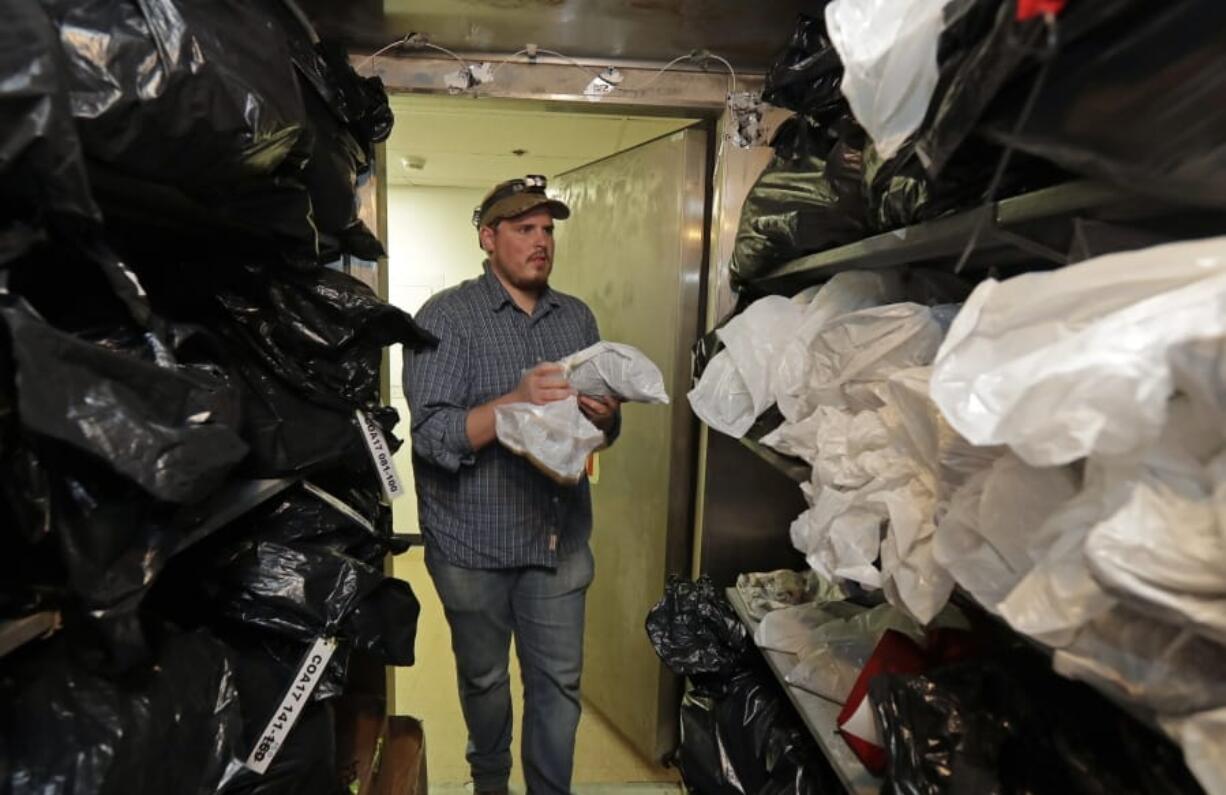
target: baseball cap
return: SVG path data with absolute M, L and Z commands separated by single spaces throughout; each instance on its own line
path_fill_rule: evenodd
M 548 197 L 545 192 L 547 181 L 543 175 L 529 175 L 523 178 L 511 180 L 498 184 L 486 196 L 479 207 L 474 210 L 472 219 L 474 226 L 480 228 L 508 218 L 515 218 L 541 206 L 547 206 L 555 220 L 564 220 L 570 217 L 570 209 L 561 201 Z

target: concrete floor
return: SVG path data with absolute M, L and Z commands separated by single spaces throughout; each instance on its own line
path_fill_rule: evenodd
M 397 670 L 395 681 L 395 713 L 417 716 L 424 724 L 429 787 L 433 794 L 462 795 L 470 776 L 464 756 L 466 732 L 460 711 L 450 635 L 436 591 L 426 571 L 421 549 L 415 548 L 395 559 L 395 575 L 410 582 L 422 605 L 417 638 L 417 666 Z M 618 795 L 622 793 L 675 793 L 679 791 L 677 772 L 643 759 L 603 717 L 585 704 L 577 738 L 574 791 L 596 795 Z M 513 753 L 516 763 L 511 782 L 512 792 L 524 792 L 522 775 L 519 769 L 519 719 L 522 714 L 522 691 L 517 664 L 512 653 L 512 676 L 516 721 Z

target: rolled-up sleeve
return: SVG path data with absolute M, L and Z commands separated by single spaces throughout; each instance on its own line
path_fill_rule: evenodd
M 403 383 L 411 414 L 411 436 L 414 455 L 451 472 L 474 463 L 475 454 L 467 434 L 469 382 L 468 341 L 460 324 L 454 322 L 442 308 L 428 303 L 416 316 L 417 322 L 440 339 L 437 348 L 412 352 L 406 348 L 404 359 Z
M 585 307 L 584 340 L 584 347 L 588 347 L 601 341 L 598 325 L 593 313 Z M 606 446 L 612 446 L 620 435 L 622 420 L 620 408 L 615 414 L 611 428 L 605 432 Z

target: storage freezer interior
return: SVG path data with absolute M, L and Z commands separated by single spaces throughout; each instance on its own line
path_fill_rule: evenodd
M 1226 6 L 1216 0 L 664 0 L 660 1 L 0 0 L 0 781 L 12 795 L 528 793 L 1226 795 L 1226 257 Z

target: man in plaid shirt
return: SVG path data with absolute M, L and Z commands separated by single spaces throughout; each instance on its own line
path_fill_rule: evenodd
M 569 793 L 579 715 L 585 594 L 595 572 L 588 542 L 592 523 L 589 484 L 558 485 L 528 461 L 497 444 L 494 408 L 509 402 L 547 403 L 576 395 L 555 362 L 600 340 L 595 317 L 582 301 L 549 288 L 554 252 L 554 221 L 570 217 L 568 206 L 547 196 L 543 176 L 501 183 L 488 194 L 473 218 L 486 259 L 483 275 L 431 297 L 416 316 L 417 322 L 440 338 L 437 349 L 406 354 L 404 382 L 412 417 L 413 458 L 427 565 L 445 608 L 457 664 L 461 703 L 469 734 L 468 759 L 477 793 L 506 793 L 511 764 L 512 711 L 508 667 L 510 641 L 514 637 L 524 679 L 523 766 L 529 793 Z M 617 400 L 578 396 L 581 410 L 613 443 L 621 426 Z

